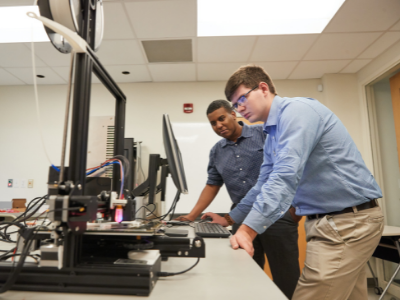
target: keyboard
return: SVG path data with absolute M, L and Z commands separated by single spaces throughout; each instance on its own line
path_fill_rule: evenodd
M 215 223 L 210 223 L 204 222 L 206 223 L 194 223 L 195 229 L 195 233 L 197 236 L 206 237 L 224 238 L 228 238 L 231 234 L 227 229 L 219 224 Z

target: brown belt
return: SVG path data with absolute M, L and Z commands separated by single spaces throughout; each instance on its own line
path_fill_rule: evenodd
M 307 215 L 308 220 L 311 220 L 321 218 L 327 215 L 335 215 L 347 213 L 354 212 L 354 211 L 353 207 L 349 207 L 340 211 L 330 212 L 330 213 Z M 376 199 L 374 199 L 370 201 L 356 206 L 354 207 L 359 211 L 372 208 L 378 206 Z

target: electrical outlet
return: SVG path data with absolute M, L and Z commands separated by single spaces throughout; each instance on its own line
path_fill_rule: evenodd
M 34 180 L 32 179 L 28 179 L 28 188 L 33 188 L 33 186 Z
M 8 179 L 8 187 L 11 188 L 13 187 L 13 179 Z

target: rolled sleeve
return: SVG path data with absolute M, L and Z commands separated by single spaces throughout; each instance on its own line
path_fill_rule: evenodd
M 222 186 L 224 183 L 223 179 L 221 175 L 218 171 L 215 162 L 215 150 L 213 147 L 210 152 L 209 158 L 209 162 L 207 170 L 208 174 L 207 182 L 206 183 L 207 185 L 211 185 Z

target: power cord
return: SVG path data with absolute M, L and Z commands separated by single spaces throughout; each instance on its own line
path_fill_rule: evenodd
M 189 268 L 183 271 L 179 272 L 171 273 L 173 272 L 158 272 L 157 276 L 158 275 L 160 277 L 166 277 L 178 275 L 185 273 L 191 270 L 192 269 L 199 263 L 200 259 L 201 258 L 198 258 L 195 264 Z

